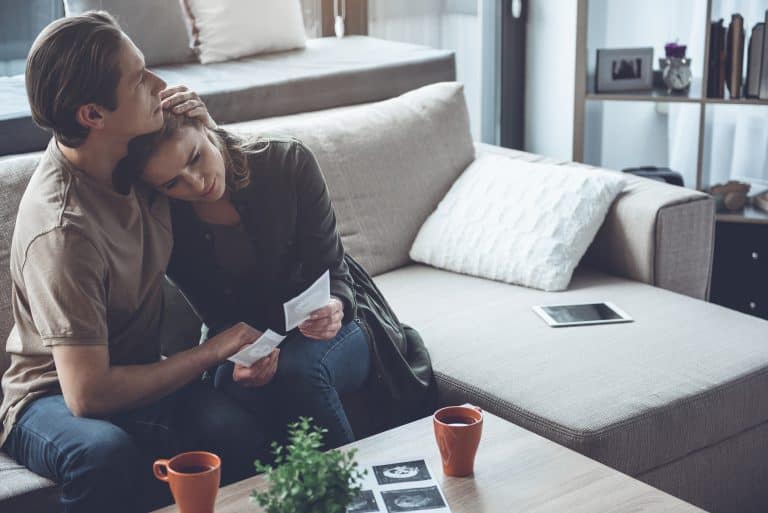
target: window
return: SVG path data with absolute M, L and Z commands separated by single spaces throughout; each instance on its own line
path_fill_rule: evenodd
M 25 60 L 30 47 L 40 30 L 53 20 L 63 16 L 63 2 L 59 0 L 0 0 L 0 76 L 23 74 L 25 65 Z

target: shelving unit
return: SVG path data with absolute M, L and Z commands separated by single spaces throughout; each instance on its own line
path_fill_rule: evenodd
M 722 13 L 713 13 L 713 2 L 718 0 L 699 0 L 706 1 L 706 16 L 702 23 L 704 27 L 704 55 L 694 57 L 694 66 L 701 66 L 701 78 L 697 77 L 694 70 L 694 80 L 688 93 L 684 94 L 668 93 L 664 88 L 645 92 L 598 93 L 593 90 L 594 79 L 588 66 L 589 59 L 596 48 L 588 48 L 589 26 L 589 0 L 578 0 L 577 21 L 576 73 L 575 88 L 573 144 L 573 160 L 582 163 L 585 159 L 585 134 L 588 115 L 587 102 L 605 103 L 610 102 L 651 102 L 657 104 L 690 104 L 698 107 L 698 123 L 695 178 L 695 188 L 700 190 L 711 184 L 705 182 L 704 166 L 705 162 L 705 129 L 709 106 L 729 105 L 743 108 L 768 107 L 768 101 L 755 99 L 706 98 L 706 87 L 708 76 L 710 21 Z M 718 220 L 733 222 L 741 217 L 746 222 L 768 224 L 768 214 L 754 209 L 750 209 L 743 214 L 718 214 Z M 747 21 L 746 26 L 745 51 L 747 50 L 752 24 Z M 654 20 L 643 20 L 647 23 Z M 768 0 L 765 6 L 768 10 Z

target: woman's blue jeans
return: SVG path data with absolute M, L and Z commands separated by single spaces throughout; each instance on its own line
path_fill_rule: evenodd
M 282 435 L 288 422 L 296 420 L 299 416 L 312 417 L 316 424 L 328 430 L 324 438 L 326 448 L 337 447 L 354 441 L 354 435 L 341 401 L 340 396 L 361 389 L 367 380 L 371 366 L 371 359 L 368 337 L 356 320 L 343 325 L 335 337 L 327 341 L 310 339 L 297 332 L 292 333 L 281 345 L 276 374 L 271 382 L 260 388 L 246 388 L 234 382 L 232 378 L 233 364 L 228 362 L 219 366 L 216 373 L 215 382 L 216 389 L 223 389 L 238 402 L 258 415 L 268 418 L 278 436 Z

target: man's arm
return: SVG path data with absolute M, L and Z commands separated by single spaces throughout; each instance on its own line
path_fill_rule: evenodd
M 196 347 L 176 354 L 168 359 L 145 365 L 110 366 L 108 347 L 104 345 L 57 345 L 53 347 L 53 355 L 65 401 L 70 410 L 76 417 L 102 417 L 112 413 L 131 409 L 151 403 L 182 387 L 197 377 L 206 369 L 223 361 L 245 345 L 254 341 L 261 333 L 244 323 L 240 323 Z
M 58 228 L 39 237 L 28 247 L 22 271 L 23 284 L 35 327 L 43 343 L 51 349 L 64 399 L 74 415 L 96 417 L 134 408 L 153 401 L 189 383 L 205 369 L 221 362 L 260 336 L 260 332 L 244 324 L 239 324 L 211 339 L 202 345 L 181 353 L 165 361 L 142 365 L 110 366 L 106 285 L 108 272 L 97 249 L 86 235 L 73 228 Z

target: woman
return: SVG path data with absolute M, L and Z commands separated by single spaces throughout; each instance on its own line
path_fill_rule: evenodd
M 300 415 L 309 416 L 328 430 L 326 445 L 332 448 L 355 440 L 339 396 L 361 389 L 367 383 L 378 383 L 397 407 L 392 422 L 414 416 L 425 402 L 432 375 L 428 355 L 417 333 L 401 325 L 365 271 L 346 254 L 336 228 L 335 216 L 322 173 L 312 153 L 299 141 L 289 138 L 255 138 L 245 141 L 221 129 L 209 128 L 196 118 L 167 114 L 161 131 L 135 139 L 115 176 L 117 186 L 129 187 L 137 171 L 143 181 L 172 199 L 174 247 L 167 275 L 179 285 L 214 333 L 242 320 L 261 330 L 284 331 L 283 302 L 299 294 L 328 269 L 331 283 L 331 301 L 293 331 L 275 352 L 248 368 L 228 363 L 216 369 L 215 383 L 256 408 L 280 410 L 280 421 Z

